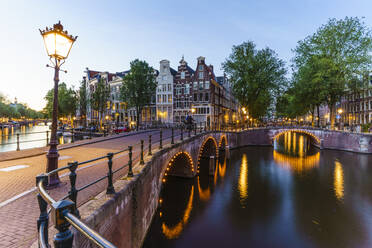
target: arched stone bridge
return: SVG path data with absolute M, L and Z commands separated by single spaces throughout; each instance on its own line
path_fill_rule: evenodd
M 198 174 L 200 158 L 213 156 L 217 157 L 224 153 L 228 153 L 230 149 L 253 145 L 273 145 L 273 141 L 281 135 L 290 131 L 306 134 L 312 138 L 312 143 L 320 148 L 334 149 L 372 154 L 372 135 L 342 132 L 308 128 L 292 128 L 275 127 L 271 128 L 260 128 L 245 130 L 238 132 L 208 132 L 192 136 L 181 141 L 177 141 L 173 144 L 168 144 L 151 156 L 146 156 L 144 165 L 137 164 L 134 168 L 135 175 L 133 179 L 116 181 L 114 185 L 117 193 L 112 198 L 107 198 L 104 192 L 78 209 L 86 223 L 105 237 L 119 247 L 141 247 L 143 241 L 159 203 L 159 197 L 162 185 L 166 176 L 171 175 L 183 177 L 193 177 Z M 77 247 L 88 247 L 89 243 L 77 233 L 75 237 L 75 243 Z

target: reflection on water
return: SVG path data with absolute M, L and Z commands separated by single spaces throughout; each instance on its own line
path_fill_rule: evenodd
M 284 168 L 289 169 L 296 172 L 301 172 L 319 166 L 320 153 L 317 149 L 310 146 L 311 141 L 306 135 L 302 134 L 298 134 L 294 132 L 287 132 L 280 136 L 276 139 L 274 145 L 275 149 L 273 152 L 273 157 L 275 162 Z
M 318 150 L 310 145 L 310 141 L 305 134 L 286 134 L 277 140 L 275 147 L 250 147 L 232 151 L 230 160 L 222 159 L 217 162 L 214 176 L 209 176 L 209 160 L 202 160 L 200 166 L 200 174 L 193 179 L 187 179 L 168 177 L 161 193 L 161 203 L 146 236 L 143 247 L 268 247 L 372 247 L 372 156 L 329 150 Z
M 238 188 L 240 195 L 240 201 L 242 206 L 244 207 L 245 203 L 246 198 L 247 200 L 248 194 L 248 165 L 247 158 L 246 154 L 243 154 L 240 168 L 240 172 L 239 179 Z
M 335 161 L 334 176 L 334 189 L 336 197 L 340 200 L 342 200 L 344 196 L 344 176 L 342 166 L 340 162 L 339 161 Z

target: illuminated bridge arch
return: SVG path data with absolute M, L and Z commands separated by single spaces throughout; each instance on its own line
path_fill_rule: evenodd
M 220 138 L 218 146 L 220 150 L 221 149 L 222 150 L 226 148 L 224 147 L 228 144 L 227 142 L 227 138 L 225 134 L 223 134 Z
M 208 136 L 203 142 L 199 149 L 198 158 L 198 164 L 201 158 L 208 158 L 211 156 L 219 157 L 218 156 L 218 145 L 216 139 L 212 136 Z
M 194 175 L 194 164 L 191 156 L 188 152 L 184 151 L 179 151 L 181 152 L 176 153 L 169 161 L 164 174 L 163 183 L 165 180 L 166 176 L 170 176 L 187 177 L 193 177 Z
M 289 130 L 285 130 L 281 131 L 275 135 L 272 139 L 272 141 L 274 141 L 282 135 L 286 133 L 292 132 L 305 134 L 309 136 L 319 145 L 321 144 L 321 141 L 319 137 L 311 132 L 306 130 L 300 129 L 287 129 Z

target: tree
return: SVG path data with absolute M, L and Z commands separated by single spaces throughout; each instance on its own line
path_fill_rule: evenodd
M 298 72 L 304 68 L 311 66 L 313 75 L 314 82 L 321 85 L 316 87 L 322 91 L 315 90 L 311 93 L 321 95 L 330 110 L 331 126 L 334 129 L 335 113 L 335 105 L 345 93 L 346 90 L 355 88 L 355 79 L 365 75 L 371 65 L 372 38 L 371 31 L 360 18 L 347 17 L 341 20 L 331 19 L 324 25 L 319 28 L 317 32 L 301 41 L 299 41 L 297 46 L 294 50 L 295 54 L 293 66 L 294 70 Z
M 223 68 L 229 76 L 232 83 L 232 88 L 234 96 L 239 100 L 240 104 L 247 107 L 250 115 L 254 118 L 261 118 L 268 114 L 270 108 L 279 94 L 285 90 L 287 84 L 285 64 L 282 60 L 278 58 L 276 53 L 272 50 L 268 48 L 257 50 L 255 44 L 249 41 L 237 46 L 233 46 L 231 54 L 222 65 Z
M 103 116 L 102 116 L 107 108 L 107 103 L 109 99 L 110 95 L 110 89 L 109 85 L 107 85 L 104 78 L 100 78 L 100 79 L 97 84 L 95 90 L 92 94 L 91 99 L 91 105 L 92 109 L 98 112 L 98 116 L 100 125 L 100 128 L 102 128 L 102 124 Z
M 58 117 L 66 117 L 70 115 L 71 116 L 75 115 L 77 106 L 77 98 L 76 93 L 73 88 L 67 88 L 67 85 L 64 83 L 60 83 L 58 87 Z M 46 106 L 44 107 L 44 111 L 50 119 L 52 115 L 53 109 L 54 89 L 50 89 L 52 90 L 49 90 L 44 98 L 47 102 Z
M 80 115 L 82 119 L 86 120 L 87 108 L 88 102 L 87 93 L 86 84 L 85 80 L 83 80 L 80 85 L 80 87 L 78 93 L 78 99 Z M 86 123 L 86 121 L 83 122 Z
M 137 131 L 141 121 L 141 115 L 143 108 L 151 103 L 151 99 L 155 92 L 157 84 L 156 85 L 155 70 L 151 67 L 150 67 L 146 61 L 141 61 L 137 59 L 130 63 L 130 73 L 123 78 L 123 82 L 120 91 L 120 96 L 121 100 L 127 103 L 129 107 L 135 107 L 137 114 L 137 126 L 136 124 Z

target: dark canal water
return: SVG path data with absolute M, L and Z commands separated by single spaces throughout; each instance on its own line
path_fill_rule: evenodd
M 208 175 L 208 161 L 201 164 L 200 175 L 194 179 L 168 178 L 161 193 L 161 203 L 142 247 L 215 247 L 372 247 L 372 156 L 329 150 L 319 150 L 311 146 L 307 136 L 292 133 L 280 136 L 274 147 L 252 147 L 231 151 L 231 161 L 223 159 L 219 162 L 214 177 Z

